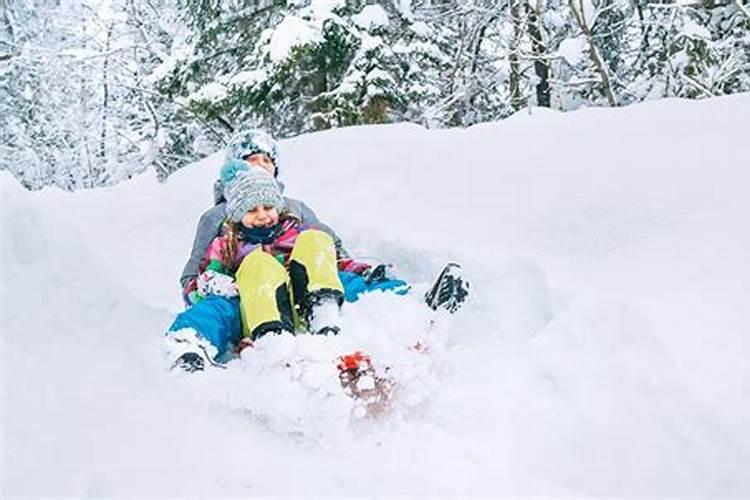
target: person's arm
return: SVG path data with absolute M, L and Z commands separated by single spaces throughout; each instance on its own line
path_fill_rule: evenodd
M 190 255 L 183 269 L 180 280 L 181 286 L 185 289 L 191 280 L 193 280 L 199 275 L 201 262 L 207 253 L 209 246 L 214 238 L 220 234 L 222 223 L 225 217 L 225 203 L 213 207 L 202 214 L 199 220 Z
M 204 298 L 210 295 L 215 295 L 227 297 L 236 297 L 238 294 L 233 270 L 225 265 L 223 261 L 223 256 L 226 250 L 227 240 L 222 236 L 214 238 L 209 246 L 208 251 L 204 259 L 206 263 L 205 267 L 196 279 L 196 290 L 200 298 Z

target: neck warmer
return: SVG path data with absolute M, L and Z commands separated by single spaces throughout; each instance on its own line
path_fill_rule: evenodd
M 269 244 L 273 242 L 276 236 L 277 229 L 280 227 L 280 224 L 266 227 L 253 227 L 249 228 L 240 223 L 241 237 L 243 241 L 253 244 Z

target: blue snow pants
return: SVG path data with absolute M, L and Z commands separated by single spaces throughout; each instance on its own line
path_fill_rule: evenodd
M 215 359 L 220 360 L 232 346 L 237 344 L 242 334 L 242 327 L 240 314 L 239 297 L 230 298 L 214 295 L 210 295 L 198 302 L 179 314 L 169 328 L 167 334 L 185 328 L 192 328 L 212 344 L 219 351 Z
M 180 313 L 169 328 L 167 334 L 185 328 L 192 328 L 218 349 L 217 361 L 222 360 L 230 349 L 238 343 L 242 334 L 242 328 L 239 297 L 229 298 L 213 295 L 209 296 Z M 344 287 L 345 301 L 350 302 L 356 302 L 361 294 L 377 290 L 385 291 L 392 290 L 397 294 L 404 295 L 409 291 L 406 281 L 393 279 L 371 283 L 367 283 L 362 277 L 354 273 L 340 271 L 339 276 Z

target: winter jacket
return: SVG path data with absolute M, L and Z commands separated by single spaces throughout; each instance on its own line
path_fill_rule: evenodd
M 226 218 L 226 202 L 223 197 L 221 182 L 217 181 L 214 185 L 214 200 L 216 205 L 203 213 L 199 220 L 190 255 L 183 269 L 180 281 L 183 290 L 187 287 L 188 283 L 195 279 L 200 272 L 200 265 L 213 239 L 220 234 L 222 224 Z M 337 234 L 328 226 L 320 221 L 314 211 L 302 201 L 285 197 L 285 211 L 300 220 L 302 224 L 312 225 L 328 233 L 333 237 L 340 258 L 348 258 L 349 255 Z M 284 187 L 283 183 L 277 181 L 283 192 Z
M 184 296 L 187 304 L 193 304 L 210 295 L 218 295 L 226 297 L 233 297 L 237 295 L 234 283 L 234 273 L 244 258 L 260 245 L 247 242 L 239 241 L 233 260 L 229 266 L 225 265 L 222 258 L 227 244 L 227 236 L 223 234 L 212 240 L 199 266 L 199 274 L 196 279 L 189 279 L 184 290 Z M 284 212 L 280 218 L 276 235 L 270 244 L 262 245 L 264 251 L 276 256 L 282 264 L 287 265 L 297 237 L 300 233 L 308 229 L 319 229 L 333 236 L 330 228 L 304 223 L 293 213 Z M 353 260 L 343 256 L 337 252 L 338 269 L 341 272 L 359 275 L 366 271 L 370 266 Z

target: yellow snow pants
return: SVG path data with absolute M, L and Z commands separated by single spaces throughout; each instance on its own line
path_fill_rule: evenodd
M 237 271 L 235 276 L 240 298 L 240 309 L 244 336 L 254 340 L 271 331 L 285 330 L 292 332 L 308 320 L 311 309 L 318 297 L 333 297 L 341 303 L 343 299 L 343 287 L 338 272 L 335 245 L 331 236 L 319 230 L 302 231 L 297 237 L 290 258 L 288 271 L 279 260 L 259 247 L 244 258 Z

